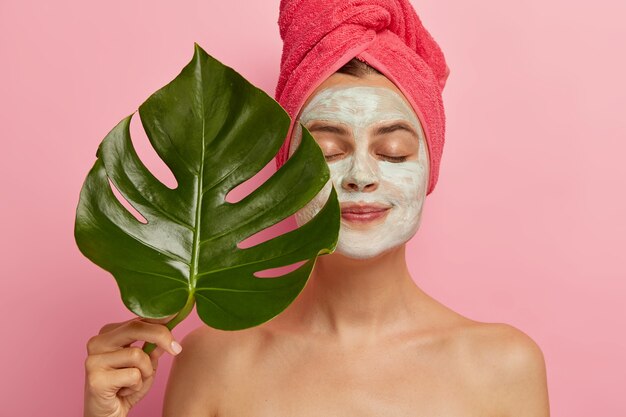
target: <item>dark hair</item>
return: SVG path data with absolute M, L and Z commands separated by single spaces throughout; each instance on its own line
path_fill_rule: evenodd
M 366 63 L 356 58 L 353 58 L 338 70 L 335 72 L 340 73 L 348 74 L 357 77 L 363 77 L 370 74 L 378 74 L 382 75 L 382 73 L 377 70 Z

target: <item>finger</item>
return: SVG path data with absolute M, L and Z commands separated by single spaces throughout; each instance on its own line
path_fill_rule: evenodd
M 130 321 L 123 325 L 105 334 L 93 337 L 88 343 L 88 350 L 89 354 L 95 354 L 115 351 L 120 349 L 121 346 L 125 346 L 138 341 L 146 341 L 155 344 L 173 355 L 177 355 L 182 349 L 178 343 L 174 341 L 173 337 L 169 329 L 161 324 L 157 324 L 147 323 L 138 319 L 137 321 Z
M 127 368 L 136 368 L 140 370 L 143 379 L 153 376 L 154 372 L 150 357 L 141 348 L 135 347 L 123 349 L 117 351 L 93 355 L 88 356 L 85 365 L 87 372 L 95 372 L 99 370 L 107 370 Z
M 131 321 L 137 321 L 139 320 L 151 323 L 164 324 L 170 321 L 175 315 L 171 315 L 166 317 L 157 319 L 145 318 L 139 317 L 135 317 L 125 321 L 105 324 L 100 330 L 98 334 L 106 333 L 119 327 Z
M 121 388 L 137 386 L 142 379 L 141 371 L 136 368 L 125 368 L 121 369 L 107 370 L 109 371 L 102 370 L 95 372 L 91 372 L 87 374 L 87 386 L 92 394 L 106 398 L 113 398 Z
M 144 383 L 141 379 L 138 383 L 132 386 L 122 388 L 116 393 L 120 396 L 125 396 L 130 395 L 142 390 Z
M 140 317 L 134 317 L 134 318 L 121 322 L 109 323 L 105 324 L 100 330 L 98 334 L 102 334 L 108 332 L 125 324 L 131 321 L 135 321 L 141 319 Z
M 139 369 L 135 368 L 125 368 L 123 369 L 118 369 L 106 371 L 111 382 L 110 389 L 116 392 L 122 388 L 127 387 L 133 389 L 133 387 L 138 386 L 142 381 L 141 373 Z

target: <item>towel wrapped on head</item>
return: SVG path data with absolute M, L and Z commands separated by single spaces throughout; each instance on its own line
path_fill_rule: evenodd
M 422 125 L 429 149 L 430 161 L 430 176 L 427 193 L 432 192 L 437 181 L 445 134 L 445 117 L 441 94 L 450 71 L 439 46 L 425 28 L 408 0 L 281 0 L 279 22 L 280 35 L 284 42 L 279 78 L 275 98 L 293 118 L 287 139 L 276 157 L 278 168 L 287 160 L 292 130 L 302 106 L 312 92 L 325 80 L 345 64 L 355 57 L 378 70 L 399 88 L 412 106 Z

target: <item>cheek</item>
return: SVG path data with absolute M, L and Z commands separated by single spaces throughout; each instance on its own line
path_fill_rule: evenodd
M 311 220 L 323 207 L 327 201 L 331 191 L 331 183 L 329 180 L 325 185 L 315 197 L 310 201 L 302 208 L 295 213 L 295 217 L 297 225 L 301 226 Z
M 328 164 L 329 169 L 330 173 L 330 178 L 334 186 L 338 193 L 341 193 L 343 189 L 342 190 L 341 184 L 343 180 L 349 169 L 351 163 L 350 161 L 352 157 L 348 157 L 338 161 Z
M 289 146 L 288 152 L 288 156 L 291 157 L 297 148 L 300 143 L 302 136 L 302 126 L 298 123 L 297 123 L 294 128 Z
M 421 205 L 421 200 L 423 199 L 426 182 L 426 173 L 423 165 L 415 162 L 401 164 L 385 163 L 381 164 L 381 184 L 396 201 L 399 205 Z
M 341 182 L 345 175 L 346 171 L 349 167 L 349 162 L 342 160 L 328 164 L 330 175 L 330 179 L 319 193 L 304 207 L 296 213 L 296 221 L 299 226 L 307 222 L 312 218 L 320 211 L 327 201 L 333 185 L 338 195 L 339 201 L 343 201 L 343 190 L 341 187 Z

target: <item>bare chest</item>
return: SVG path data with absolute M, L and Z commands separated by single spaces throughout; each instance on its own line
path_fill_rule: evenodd
M 459 359 L 440 351 L 420 350 L 410 346 L 376 350 L 344 352 L 329 349 L 319 350 L 303 347 L 276 346 L 246 359 L 233 369 L 233 375 L 223 388 L 218 417 L 331 417 L 338 416 L 449 417 L 494 416 L 490 413 L 487 398 L 472 384 L 463 366 L 459 366 Z

